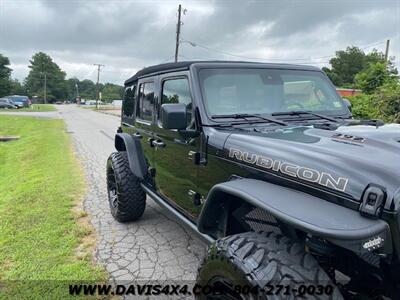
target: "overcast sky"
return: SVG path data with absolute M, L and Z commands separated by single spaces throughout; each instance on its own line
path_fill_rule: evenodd
M 183 17 L 182 40 L 196 43 L 181 42 L 179 59 L 259 60 L 269 62 L 303 63 L 324 67 L 336 51 L 351 45 L 359 46 L 368 52 L 374 48 L 384 51 L 386 39 L 391 39 L 390 55 L 396 56 L 396 65 L 400 66 L 400 0 L 298 0 L 286 1 L 282 0 L 254 1 L 235 0 L 213 1 L 141 1 L 121 0 L 109 1 L 81 0 L 56 0 L 50 1 L 0 0 L 0 52 L 10 58 L 14 78 L 22 80 L 26 77 L 30 58 L 35 52 L 42 51 L 48 53 L 61 68 L 67 72 L 67 77 L 96 80 L 96 70 L 93 64 L 100 63 L 106 65 L 101 74 L 101 81 L 122 84 L 124 80 L 143 67 L 173 60 L 175 39 L 177 8 L 180 2 L 187 11 Z

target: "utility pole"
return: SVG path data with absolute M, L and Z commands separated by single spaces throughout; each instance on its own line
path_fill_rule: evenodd
M 97 77 L 97 81 L 96 86 L 97 86 L 96 103 L 96 109 L 98 109 L 98 103 L 100 90 L 99 92 L 99 83 L 101 67 L 105 67 L 104 66 L 103 64 L 92 64 L 98 67 L 97 72 L 98 70 Z
M 175 57 L 175 62 L 179 61 L 178 60 L 179 43 L 180 41 L 180 31 L 182 23 L 181 20 L 181 15 L 182 9 L 181 4 L 179 4 L 178 11 L 178 17 L 176 33 L 176 40 Z
M 47 73 L 44 73 L 44 104 L 47 104 Z
M 76 100 L 78 105 L 80 105 L 80 100 L 79 89 L 77 80 L 75 81 L 76 93 Z
M 386 42 L 385 57 L 385 62 L 387 62 L 389 57 L 389 50 L 390 42 L 389 38 Z

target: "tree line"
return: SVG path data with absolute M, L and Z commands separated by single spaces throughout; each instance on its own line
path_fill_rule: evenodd
M 344 50 L 337 51 L 334 57 L 329 60 L 329 67 L 321 68 L 337 87 L 361 89 L 364 93 L 357 96 L 349 97 L 353 105 L 353 115 L 358 118 L 377 118 L 389 121 L 400 122 L 400 83 L 397 70 L 393 62 L 395 57 L 387 58 L 383 53 L 374 49 L 368 53 L 357 47 L 348 47 Z M 66 73 L 54 62 L 50 56 L 42 52 L 35 53 L 30 61 L 28 75 L 22 83 L 15 79 L 11 78 L 10 62 L 8 58 L 0 54 L 0 97 L 11 94 L 27 95 L 31 97 L 35 96 L 43 100 L 45 73 L 47 80 L 47 99 L 51 102 L 62 100 L 74 100 L 77 95 L 77 86 L 82 99 L 96 99 L 97 87 L 93 81 L 87 79 L 81 80 L 74 78 L 66 79 Z M 107 83 L 99 85 L 103 100 L 108 101 L 123 98 L 123 86 Z
M 102 100 L 106 101 L 110 101 L 118 99 L 122 99 L 124 90 L 122 86 L 110 83 L 96 85 L 93 81 L 88 79 L 80 80 L 75 77 L 66 79 L 67 74 L 56 64 L 50 56 L 42 52 L 35 53 L 29 62 L 29 72 L 26 78 L 21 82 L 16 79 L 12 79 L 12 70 L 10 66 L 9 58 L 0 53 L 0 97 L 15 94 L 22 95 L 26 95 L 31 98 L 36 97 L 39 101 L 43 101 L 44 97 L 44 81 L 46 76 L 46 98 L 48 102 L 63 101 L 67 100 L 74 101 L 78 95 L 83 99 L 96 99 L 98 88 L 102 95 Z
M 382 119 L 389 122 L 395 122 L 400 123 L 400 84 L 398 72 L 393 63 L 394 57 L 386 59 L 384 54 L 375 50 L 367 54 L 357 47 L 349 47 L 345 50 L 337 51 L 335 56 L 329 61 L 331 68 L 323 68 L 323 70 L 336 86 L 360 89 L 363 93 L 356 96 L 349 97 L 353 107 L 352 111 L 355 118 L 366 119 Z

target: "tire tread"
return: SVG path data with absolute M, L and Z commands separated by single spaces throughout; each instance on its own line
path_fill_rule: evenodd
M 109 160 L 111 162 L 114 172 L 118 189 L 118 205 L 116 209 L 113 209 L 110 203 L 111 210 L 114 218 L 120 222 L 128 222 L 137 220 L 143 215 L 146 204 L 146 194 L 140 185 L 140 181 L 135 177 L 130 168 L 128 158 L 126 152 L 115 152 L 110 155 Z
M 343 299 L 337 287 L 333 284 L 331 280 L 312 255 L 304 251 L 302 245 L 293 242 L 287 237 L 274 232 L 246 232 L 218 240 L 210 246 L 208 253 L 199 269 L 198 276 L 198 281 L 201 276 L 201 270 L 206 263 L 210 260 L 221 259 L 219 260 L 227 259 L 238 269 L 245 275 L 247 281 L 253 286 L 258 286 L 262 288 L 265 284 L 280 284 L 284 285 L 301 284 L 330 284 L 334 287 L 334 291 L 332 295 L 310 296 L 306 299 Z

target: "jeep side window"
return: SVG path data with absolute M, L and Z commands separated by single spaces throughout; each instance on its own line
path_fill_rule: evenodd
M 134 113 L 135 101 L 136 86 L 131 86 L 133 87 L 127 87 L 125 90 L 123 101 L 122 109 L 122 113 L 123 121 L 131 124 Z
M 162 91 L 162 95 L 161 104 L 170 103 L 182 103 L 186 105 L 187 115 L 187 125 L 189 128 L 192 121 L 192 99 L 190 93 L 189 84 L 187 78 L 177 78 L 175 79 L 168 79 L 163 82 Z
M 145 82 L 147 83 L 143 83 L 140 85 L 139 94 L 139 102 L 137 114 L 138 118 L 143 119 L 141 120 L 149 121 L 151 122 L 153 118 L 154 108 L 154 83 L 152 82 Z

